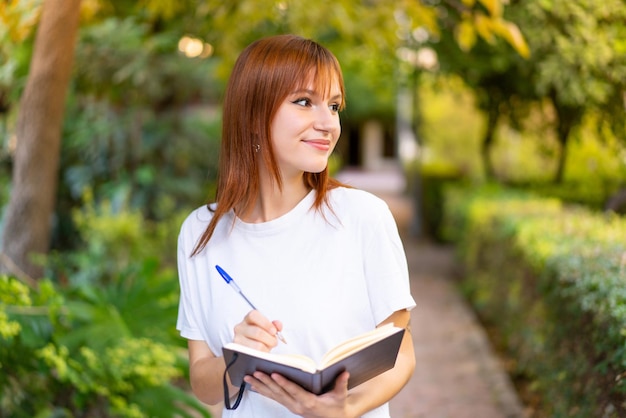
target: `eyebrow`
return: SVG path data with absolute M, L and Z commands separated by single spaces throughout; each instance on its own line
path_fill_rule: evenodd
M 308 89 L 300 89 L 291 93 L 290 95 L 305 94 L 316 95 L 320 95 L 316 91 Z M 343 96 L 340 94 L 338 94 L 328 99 L 331 100 L 337 100 L 342 99 Z

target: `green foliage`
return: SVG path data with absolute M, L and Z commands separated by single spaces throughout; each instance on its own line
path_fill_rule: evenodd
M 446 237 L 443 234 L 444 198 L 444 190 L 452 184 L 458 184 L 465 179 L 463 175 L 455 165 L 449 164 L 442 162 L 421 162 L 416 162 L 404 168 L 407 178 L 407 187 L 410 192 L 416 199 L 416 204 L 420 205 L 418 212 L 419 216 L 419 225 L 413 225 L 417 228 L 415 232 L 436 241 L 445 241 Z
M 6 2 L 0 5 L 0 117 L 9 111 L 13 104 L 17 102 L 25 81 L 32 48 L 31 41 L 40 12 L 41 0 L 23 0 Z
M 561 103 L 569 105 L 582 105 L 606 103 L 616 90 L 620 91 L 626 76 L 626 63 L 620 50 L 624 37 L 623 20 L 626 16 L 626 9 L 622 0 L 610 0 L 600 3 L 590 0 L 571 2 L 563 0 L 533 1 L 525 9 L 527 20 L 523 27 L 537 61 L 537 88 L 543 95 L 554 89 Z M 537 26 L 536 22 L 545 22 L 552 24 Z
M 562 184 L 553 184 L 552 180 L 559 148 L 555 135 L 550 126 L 552 112 L 544 106 L 529 107 L 526 117 L 516 126 L 511 125 L 511 121 L 502 121 L 496 131 L 495 141 L 490 151 L 498 178 L 505 184 L 526 188 L 548 196 L 555 196 L 569 202 L 581 203 L 595 209 L 601 209 L 609 198 L 626 182 L 625 148 L 623 142 L 595 112 L 589 112 L 572 135 L 568 148 L 564 178 Z M 458 77 L 429 76 L 422 77 L 420 96 L 422 111 L 422 159 L 427 164 L 445 163 L 454 165 L 467 177 L 477 180 L 484 178 L 480 164 L 481 134 L 485 119 L 474 107 L 474 94 Z
M 518 24 L 527 40 L 531 54 L 525 61 L 504 42 L 489 41 L 488 37 L 481 36 L 472 49 L 471 54 L 465 53 L 449 32 L 442 32 L 442 37 L 431 45 L 439 54 L 441 72 L 460 75 L 475 92 L 478 106 L 486 112 L 489 120 L 482 143 L 488 151 L 482 155 L 487 175 L 497 178 L 515 179 L 517 173 L 508 172 L 512 159 L 516 166 L 528 162 L 518 156 L 533 149 L 528 140 L 535 143 L 534 149 L 551 149 L 544 156 L 548 163 L 528 166 L 533 171 L 550 175 L 558 182 L 566 180 L 570 167 L 579 165 L 570 161 L 564 170 L 564 156 L 569 157 L 569 138 L 575 136 L 577 127 L 589 123 L 584 115 L 592 112 L 596 120 L 593 124 L 610 130 L 622 144 L 626 137 L 623 113 L 626 72 L 626 61 L 624 51 L 624 19 L 626 9 L 622 0 L 613 0 L 601 3 L 591 0 L 571 2 L 563 0 L 534 0 L 523 2 L 514 2 L 504 10 L 504 15 Z M 525 140 L 496 144 L 491 129 L 503 122 L 504 130 L 519 131 L 515 136 Z M 495 163 L 495 177 L 491 172 L 491 158 Z M 603 140 L 608 134 L 604 133 L 593 135 Z M 479 33 L 482 23 L 473 28 Z M 537 135 L 527 135 L 527 130 L 533 131 Z M 525 169 L 520 167 L 520 173 L 526 173 Z M 538 132 L 537 127 L 541 127 L 544 132 Z
M 479 179 L 483 177 L 480 162 L 480 139 L 483 126 L 483 117 L 475 107 L 475 100 L 472 92 L 462 80 L 457 77 L 436 77 L 424 74 L 421 78 L 419 93 L 421 116 L 421 123 L 420 130 L 421 134 L 422 156 L 424 163 L 430 166 L 454 166 L 456 171 L 460 171 L 463 175 L 473 179 Z
M 74 214 L 83 245 L 79 250 L 55 254 L 48 263 L 49 275 L 55 279 L 39 282 L 38 289 L 30 289 L 15 279 L 0 277 L 0 409 L 9 416 L 20 417 L 44 416 L 91 417 L 209 416 L 205 408 L 179 382 L 187 376 L 188 365 L 182 340 L 174 329 L 178 300 L 178 284 L 174 260 L 177 232 L 185 212 L 158 223 L 146 220 L 138 210 L 124 206 L 114 209 L 110 203 L 96 204 L 87 193 L 84 208 Z
M 625 148 L 618 138 L 593 113 L 589 113 L 578 129 L 572 135 L 573 141 L 569 143 L 566 168 L 563 183 L 555 184 L 550 181 L 550 175 L 546 176 L 546 168 L 553 166 L 554 147 L 549 146 L 549 139 L 544 136 L 542 148 L 535 147 L 540 143 L 537 139 L 542 136 L 541 129 L 524 128 L 521 132 L 509 131 L 508 135 L 501 136 L 493 152 L 501 156 L 498 171 L 509 185 L 514 184 L 519 187 L 529 189 L 542 195 L 556 197 L 566 202 L 582 204 L 596 210 L 603 210 L 607 200 L 619 190 L 626 182 Z
M 181 33 L 174 31 L 151 32 L 149 24 L 134 17 L 119 18 L 111 17 L 82 29 L 76 52 L 75 89 L 82 94 L 108 99 L 111 103 L 129 106 L 140 104 L 153 109 L 170 108 L 187 104 L 192 101 L 216 100 L 222 87 L 212 75 L 217 61 L 213 59 L 191 59 L 176 51 Z
M 169 216 L 172 210 L 198 205 L 210 195 L 215 184 L 221 122 L 219 112 L 209 106 L 193 108 L 178 112 L 155 114 L 145 109 L 137 108 L 123 112 L 105 101 L 84 100 L 72 104 L 68 110 L 72 117 L 67 119 L 61 159 L 61 180 L 57 208 L 59 218 L 55 231 L 54 248 L 72 248 L 76 245 L 75 234 L 76 227 L 70 217 L 71 211 L 82 204 L 83 193 L 89 187 L 96 201 L 109 200 L 113 211 L 127 203 L 134 208 L 141 208 L 142 215 L 158 221 Z
M 245 0 L 236 2 L 175 0 L 109 1 L 85 0 L 71 95 L 66 113 L 61 160 L 61 184 L 55 220 L 54 254 L 48 259 L 47 272 L 52 281 L 42 281 L 37 289 L 29 289 L 10 277 L 0 280 L 0 408 L 12 416 L 188 416 L 187 411 L 203 414 L 203 409 L 188 393 L 169 383 L 183 377 L 187 367 L 173 324 L 176 315 L 177 285 L 174 261 L 176 233 L 188 206 L 197 206 L 210 192 L 216 173 L 219 136 L 219 112 L 211 106 L 219 97 L 233 61 L 245 45 L 263 35 L 291 32 L 318 39 L 338 55 L 347 75 L 349 117 L 357 122 L 372 117 L 394 121 L 397 67 L 396 47 L 414 44 L 416 29 L 425 29 L 436 37 L 453 30 L 460 19 L 463 32 L 474 31 L 485 40 L 499 34 L 520 50 L 520 38 L 513 39 L 512 26 L 503 27 L 501 1 L 462 1 L 463 16 L 441 13 L 443 5 L 410 0 L 361 3 L 349 0 L 323 1 L 313 7 L 308 3 Z M 0 5 L 0 30 L 0 107 L 15 108 L 27 69 L 39 0 L 19 0 Z M 177 52 L 177 41 L 187 33 L 213 44 L 215 55 L 208 59 L 190 59 Z M 11 119 L 3 118 L 2 138 L 12 137 Z M 500 57 L 484 63 L 501 69 L 509 63 Z M 440 136 L 466 138 L 467 133 L 449 130 Z M 463 150 L 453 162 L 464 170 Z M 0 207 L 7 201 L 8 187 L 2 187 Z M 8 175 L 0 171 L 0 185 L 8 185 Z M 446 156 L 448 145 L 443 145 L 440 154 Z
M 175 256 L 176 241 L 179 227 L 186 212 L 172 212 L 167 221 L 155 222 L 145 219 L 139 210 L 123 205 L 115 210 L 106 200 L 100 206 L 91 200 L 89 192 L 83 209 L 75 212 L 74 217 L 82 243 L 79 250 L 59 253 L 52 257 L 49 264 L 51 268 L 50 275 L 67 284 L 68 290 L 80 297 L 73 306 L 78 319 L 84 322 L 79 333 L 65 336 L 68 342 L 78 346 L 96 335 L 99 344 L 106 345 L 108 339 L 115 339 L 133 335 L 140 335 L 171 343 L 181 343 L 171 326 L 171 321 L 177 315 L 178 291 Z M 100 326 L 114 327 L 114 332 L 101 333 Z
M 447 194 L 447 227 L 460 244 L 461 253 L 467 267 L 467 277 L 463 285 L 483 319 L 496 326 L 516 363 L 516 373 L 526 376 L 545 402 L 541 405 L 549 416 L 622 416 L 626 390 L 620 373 L 626 365 L 626 341 L 623 331 L 626 327 L 626 246 L 623 241 L 626 231 L 626 222 L 621 218 L 596 214 L 583 209 L 563 206 L 560 201 L 492 187 L 475 190 L 452 190 Z

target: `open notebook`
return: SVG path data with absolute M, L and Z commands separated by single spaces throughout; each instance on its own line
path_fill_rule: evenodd
M 392 325 L 388 324 L 345 341 L 329 350 L 318 364 L 308 357 L 303 355 L 267 353 L 234 343 L 229 343 L 222 348 L 226 364 L 230 363 L 236 352 L 238 357 L 227 371 L 233 385 L 240 386 L 245 375 L 252 375 L 256 370 L 267 374 L 278 373 L 298 384 L 310 392 L 317 394 L 324 393 L 332 389 L 335 380 L 339 374 L 346 370 L 350 373 L 348 388 L 356 386 L 394 367 L 399 349 L 405 330 Z

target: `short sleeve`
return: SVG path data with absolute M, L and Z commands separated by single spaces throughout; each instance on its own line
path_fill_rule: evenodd
M 194 268 L 189 268 L 190 260 L 190 249 L 193 242 L 191 238 L 189 219 L 183 223 L 178 239 L 177 258 L 178 272 L 180 288 L 180 296 L 177 321 L 176 326 L 182 337 L 194 340 L 202 340 L 203 338 L 193 312 L 197 312 L 199 307 L 194 306 L 194 300 L 191 295 L 192 295 L 193 282 L 195 278 L 193 274 Z
M 372 304 L 374 318 L 377 324 L 389 317 L 394 312 L 405 309 L 409 310 L 415 307 L 415 302 L 410 292 L 409 275 L 406 254 L 394 218 L 386 203 L 382 202 L 377 212 L 376 219 L 372 221 L 365 235 L 364 262 L 365 275 L 367 279 L 369 296 Z

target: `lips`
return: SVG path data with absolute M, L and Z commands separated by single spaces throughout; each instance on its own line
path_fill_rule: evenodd
M 305 143 L 315 148 L 323 151 L 327 151 L 329 150 L 331 145 L 331 140 L 319 139 L 317 140 L 304 140 Z

